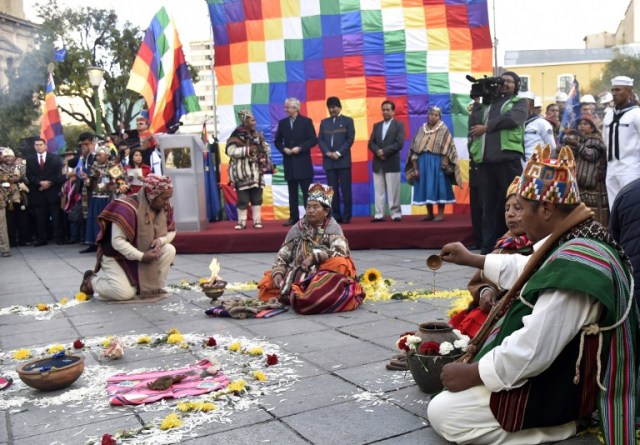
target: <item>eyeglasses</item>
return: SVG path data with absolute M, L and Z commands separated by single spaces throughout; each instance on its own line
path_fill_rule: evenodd
M 504 83 L 513 84 L 517 83 L 516 82 L 510 79 L 503 79 Z

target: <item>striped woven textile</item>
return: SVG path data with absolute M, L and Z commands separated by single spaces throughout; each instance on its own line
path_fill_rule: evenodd
M 330 271 L 322 270 L 301 281 L 292 285 L 292 292 L 290 298 L 290 302 L 295 311 L 304 315 L 326 313 L 332 313 L 350 311 L 356 309 L 363 301 L 365 294 L 360 284 L 354 279 L 342 274 Z

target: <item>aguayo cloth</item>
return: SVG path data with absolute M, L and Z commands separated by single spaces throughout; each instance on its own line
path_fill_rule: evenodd
M 118 406 L 125 405 L 137 405 L 151 403 L 164 399 L 174 399 L 205 394 L 225 388 L 230 383 L 227 377 L 220 371 L 214 376 L 201 377 L 201 374 L 213 364 L 206 359 L 196 364 L 182 368 L 163 371 L 155 371 L 131 374 L 117 374 L 107 378 L 107 390 L 110 404 Z M 167 390 L 151 390 L 147 385 L 162 377 L 177 377 L 184 376 L 179 382 L 172 384 Z
M 571 299 L 572 292 L 582 295 L 587 294 L 599 303 L 602 312 L 595 326 L 601 328 L 600 334 L 580 336 L 585 327 L 569 342 L 551 364 L 541 373 L 529 378 L 524 385 L 512 389 L 495 392 L 491 395 L 491 409 L 499 423 L 509 432 L 558 425 L 591 415 L 599 400 L 599 412 L 606 441 L 610 445 L 635 443 L 635 410 L 637 367 L 635 354 L 638 331 L 637 308 L 631 292 L 630 266 L 613 247 L 614 243 L 599 224 L 589 220 L 569 231 L 523 287 L 520 300 L 515 300 L 504 317 L 499 321 L 475 360 L 478 360 L 497 347 L 505 348 L 504 340 L 524 327 L 523 318 L 531 314 L 541 294 L 550 290 Z M 601 373 L 598 369 L 598 341 L 602 342 Z M 597 377 L 605 390 L 598 390 Z
M 253 298 L 243 297 L 226 298 L 220 305 L 205 310 L 206 315 L 212 317 L 227 317 L 239 319 L 254 318 L 268 318 L 287 311 L 289 309 L 277 300 L 277 298 L 273 298 L 267 302 L 260 301 Z
M 98 251 L 95 272 L 99 272 L 102 255 L 113 257 L 124 270 L 131 285 L 140 287 L 140 293 L 153 292 L 162 288 L 158 280 L 157 266 L 154 262 L 145 264 L 129 260 L 113 248 L 111 244 L 111 224 L 117 224 L 124 232 L 128 241 L 139 250 L 143 252 L 149 249 L 151 243 L 155 239 L 175 230 L 172 207 L 169 206 L 156 214 L 150 207 L 144 190 L 140 190 L 137 194 L 115 200 L 109 203 L 99 217 L 100 232 L 97 239 Z

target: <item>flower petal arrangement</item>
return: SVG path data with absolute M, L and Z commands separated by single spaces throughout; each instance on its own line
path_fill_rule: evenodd
M 453 329 L 453 333 L 458 337 L 453 343 L 444 341 L 440 343 L 428 340 L 424 340 L 413 332 L 407 332 L 401 335 L 396 344 L 397 348 L 403 351 L 417 353 L 422 355 L 437 356 L 442 356 L 455 355 L 466 352 L 467 347 L 470 341 L 470 337 L 462 334 L 459 330 Z

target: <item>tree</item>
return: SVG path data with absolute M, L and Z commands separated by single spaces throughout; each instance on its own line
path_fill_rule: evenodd
M 614 58 L 610 62 L 606 64 L 601 76 L 599 79 L 592 82 L 593 87 L 593 91 L 610 91 L 611 87 L 611 79 L 618 76 L 627 76 L 636 80 L 636 82 L 640 82 L 640 58 L 637 54 L 630 52 L 624 52 L 619 49 L 616 49 Z

